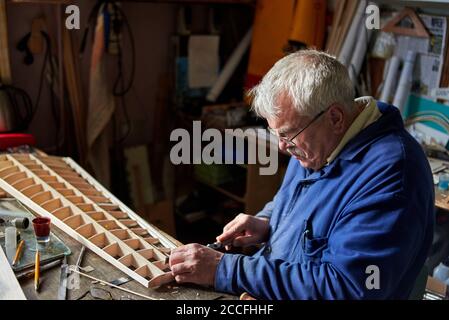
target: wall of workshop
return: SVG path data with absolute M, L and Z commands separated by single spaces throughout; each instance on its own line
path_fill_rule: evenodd
M 122 8 L 128 18 L 133 32 L 136 45 L 136 69 L 133 87 L 126 96 L 126 103 L 132 127 L 130 134 L 124 145 L 146 144 L 152 142 L 151 127 L 153 122 L 158 86 L 158 79 L 167 72 L 171 62 L 170 36 L 174 33 L 177 6 L 172 4 L 138 3 L 123 3 Z M 32 66 L 26 66 L 23 62 L 24 55 L 16 49 L 17 44 L 23 36 L 31 30 L 32 19 L 41 15 L 45 17 L 50 35 L 53 40 L 53 53 L 57 52 L 57 42 L 56 23 L 57 11 L 55 5 L 43 4 L 16 4 L 8 2 L 7 8 L 10 54 L 13 84 L 27 91 L 34 103 L 37 95 L 39 80 L 44 54 L 36 55 Z M 46 82 L 43 89 L 39 108 L 28 131 L 37 137 L 37 146 L 50 153 L 54 153 L 56 127 L 52 119 L 49 90 Z M 74 0 L 70 2 L 79 6 L 81 13 L 81 30 L 71 30 L 75 41 L 79 44 L 91 9 L 96 2 L 92 0 Z M 85 95 L 87 96 L 90 59 L 90 40 L 84 55 L 80 61 L 82 82 Z M 108 70 L 111 80 L 116 77 L 116 57 L 108 56 Z M 124 36 L 125 59 L 124 66 L 130 66 L 130 49 L 128 35 Z M 124 123 L 121 109 L 117 113 Z M 130 68 L 125 68 L 125 74 L 129 75 Z

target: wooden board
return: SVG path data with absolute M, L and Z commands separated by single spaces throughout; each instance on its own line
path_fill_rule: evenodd
M 0 82 L 7 84 L 11 84 L 11 74 L 9 56 L 9 51 L 8 38 L 7 27 L 6 4 L 6 0 L 0 0 Z
M 388 22 L 382 29 L 383 32 L 389 32 L 401 35 L 416 37 L 421 37 L 428 38 L 430 37 L 429 33 L 421 20 L 414 10 L 410 8 L 405 8 L 400 12 Z M 413 28 L 401 27 L 397 25 L 403 19 L 407 17 L 411 20 L 413 24 Z
M 341 23 L 341 19 L 344 7 L 346 3 L 346 0 L 341 0 L 336 3 L 336 7 L 334 11 L 332 25 L 330 29 L 330 31 L 328 35 L 326 47 L 326 52 L 330 53 L 331 54 L 335 54 L 335 49 L 337 38 L 338 30 Z
M 156 289 L 146 288 L 136 281 L 131 281 L 121 286 L 130 290 L 159 299 L 168 300 L 191 300 L 238 299 L 238 296 L 215 292 L 208 288 L 203 288 L 196 286 L 182 286 L 175 284 L 168 284 Z M 60 265 L 42 272 L 41 277 L 42 282 L 39 292 L 34 291 L 34 278 L 26 278 L 19 281 L 22 287 L 23 292 L 28 300 L 56 300 L 60 281 Z M 90 250 L 86 250 L 80 267 L 92 266 L 96 269 L 88 274 L 106 281 L 112 281 L 122 277 L 128 277 L 127 275 Z M 69 265 L 75 265 L 83 245 L 68 235 L 57 227 L 53 225 L 52 232 L 66 244 L 73 253 L 66 258 Z M 81 276 L 78 283 L 73 289 L 67 290 L 67 300 L 75 300 L 90 290 L 91 287 L 95 286 L 90 279 Z M 117 289 L 112 289 L 104 287 L 112 294 L 114 300 L 123 300 L 122 296 L 129 296 L 130 299 L 140 300 L 144 298 L 133 295 L 129 295 Z M 81 300 L 96 300 L 92 295 L 88 294 Z
M 343 11 L 343 15 L 341 19 L 341 24 L 337 30 L 337 34 L 336 37 L 337 39 L 335 43 L 334 53 L 337 57 L 339 55 L 345 39 L 355 14 L 357 8 L 359 4 L 359 0 L 348 0 L 345 7 Z
M 173 277 L 168 267 L 167 260 L 169 251 L 177 246 L 174 242 L 165 237 L 157 230 L 117 199 L 70 158 L 46 157 L 40 157 L 24 154 L 0 155 L 0 187 L 10 194 L 39 215 L 50 217 L 55 225 L 93 251 L 98 255 L 146 287 L 156 287 L 162 284 L 173 281 Z
M 1 246 L 0 247 L 0 300 L 27 300 L 10 266 L 6 256 Z
M 86 104 L 82 90 L 79 64 L 76 58 L 75 49 L 73 45 L 73 39 L 70 31 L 66 28 L 62 28 L 62 41 L 64 58 L 63 60 L 65 73 L 65 77 L 69 99 L 71 106 L 74 123 L 78 154 L 82 165 L 86 165 L 87 156 L 86 151 L 87 147 L 86 128 Z

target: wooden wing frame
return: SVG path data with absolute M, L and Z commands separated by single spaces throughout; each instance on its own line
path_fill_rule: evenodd
M 167 263 L 170 250 L 176 247 L 176 244 L 135 213 L 107 190 L 72 159 L 48 156 L 38 156 L 26 154 L 0 155 L 0 187 L 39 215 L 51 218 L 52 223 L 104 259 L 146 287 L 156 287 L 174 280 Z

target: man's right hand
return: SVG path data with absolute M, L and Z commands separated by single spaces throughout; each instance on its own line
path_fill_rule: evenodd
M 216 238 L 218 242 L 226 243 L 226 250 L 230 250 L 230 245 L 237 247 L 243 247 L 258 244 L 264 242 L 268 239 L 270 228 L 269 223 L 269 219 L 240 213 L 237 217 L 226 225 L 223 230 L 223 233 Z

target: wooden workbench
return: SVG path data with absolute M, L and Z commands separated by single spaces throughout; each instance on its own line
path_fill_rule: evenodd
M 146 288 L 134 280 L 120 286 L 139 293 L 158 299 L 173 300 L 215 300 L 219 299 L 230 300 L 238 299 L 238 297 L 216 292 L 197 286 L 183 286 L 173 283 L 161 287 L 156 289 L 150 289 Z M 41 285 L 39 293 L 35 293 L 33 279 L 23 279 L 20 283 L 27 299 L 32 300 L 53 300 L 57 299 L 58 290 L 60 278 L 60 266 L 41 272 Z M 128 276 L 86 248 L 81 267 L 92 266 L 95 270 L 87 274 L 106 281 L 111 281 L 119 278 Z M 100 284 L 92 284 L 92 280 L 82 276 L 79 277 L 79 289 L 67 290 L 67 300 L 75 300 L 88 291 L 92 285 L 109 291 L 115 300 L 126 299 L 143 300 L 145 299 L 114 288 L 107 287 Z M 70 237 L 62 231 L 52 225 L 52 232 L 64 242 L 71 249 L 72 253 L 68 258 L 68 265 L 75 265 L 82 247 L 80 243 Z M 93 300 L 94 298 L 88 293 L 82 300 Z
M 175 283 L 168 284 L 156 289 L 150 289 L 146 288 L 134 280 L 132 280 L 120 286 L 138 293 L 158 299 L 173 300 L 237 300 L 237 296 L 214 292 L 212 289 L 207 289 L 199 286 L 189 285 L 179 285 Z M 41 286 L 38 293 L 35 292 L 33 279 L 24 279 L 20 280 L 20 284 L 27 299 L 32 300 L 53 300 L 57 299 L 61 270 L 60 265 L 42 272 L 41 277 Z M 130 277 L 125 274 L 91 251 L 87 247 L 80 267 L 92 266 L 94 270 L 88 274 L 94 277 L 108 282 L 123 277 Z M 67 260 L 68 265 L 75 265 L 79 255 L 82 245 L 64 232 L 52 224 L 52 232 L 70 248 L 72 253 Z M 67 290 L 67 300 L 76 300 L 88 291 L 92 285 L 92 280 L 82 276 L 79 277 L 79 289 Z M 119 300 L 122 298 L 141 300 L 145 299 L 128 293 L 115 288 L 104 286 L 98 283 L 93 285 L 111 292 L 113 299 Z M 173 242 L 181 245 L 178 241 L 158 228 L 154 226 L 152 226 Z M 0 189 L 0 201 L 9 197 L 7 193 Z M 82 300 L 93 300 L 94 298 L 88 293 Z M 37 154 L 45 156 L 40 150 L 36 150 Z M 29 212 L 34 212 L 29 208 Z

